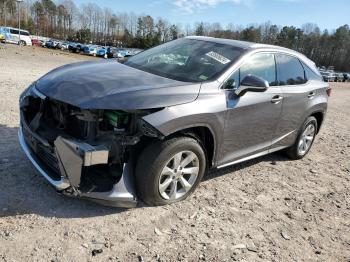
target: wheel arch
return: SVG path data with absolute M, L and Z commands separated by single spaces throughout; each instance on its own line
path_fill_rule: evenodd
M 217 144 L 214 133 L 211 127 L 207 125 L 203 124 L 198 124 L 200 125 L 196 125 L 183 128 L 184 129 L 177 130 L 172 133 L 167 135 L 166 138 L 168 138 L 178 136 L 187 136 L 191 137 L 195 139 L 200 143 L 204 150 L 207 158 L 208 164 L 208 168 L 212 168 L 215 164 L 215 160 L 217 155 Z
M 324 120 L 324 114 L 325 116 L 324 112 L 320 111 L 315 111 L 317 112 L 313 112 L 310 116 L 312 116 L 316 118 L 317 122 L 317 133 L 319 133 L 319 132 Z

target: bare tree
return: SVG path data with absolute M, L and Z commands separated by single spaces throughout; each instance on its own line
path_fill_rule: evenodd
M 172 24 L 164 18 L 155 19 L 147 14 L 123 13 L 115 13 L 109 8 L 102 8 L 96 3 L 83 4 L 78 8 L 73 0 L 25 0 L 21 10 L 21 27 L 29 30 L 35 34 L 62 39 L 78 39 L 82 42 L 93 42 L 101 44 L 120 45 L 126 45 L 136 47 L 146 48 L 184 36 L 199 35 L 242 40 L 280 45 L 300 51 L 312 59 L 320 66 L 334 66 L 339 70 L 350 71 L 350 30 L 348 25 L 341 26 L 335 30 L 330 32 L 326 30 L 322 32 L 315 23 L 307 23 L 298 28 L 294 26 L 285 26 L 281 27 L 268 21 L 262 24 L 251 24 L 247 26 L 231 23 L 224 27 L 219 23 L 209 23 L 203 22 L 192 24 Z M 17 27 L 17 7 L 16 0 L 0 0 L 0 24 Z

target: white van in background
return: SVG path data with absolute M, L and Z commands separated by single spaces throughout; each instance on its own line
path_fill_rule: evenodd
M 18 28 L 6 27 L 0 27 L 0 34 L 4 35 L 5 37 L 5 41 L 8 43 L 12 43 L 22 45 L 26 45 L 31 46 L 32 44 L 29 31 L 24 30 L 20 30 L 20 36 L 19 34 L 19 30 Z

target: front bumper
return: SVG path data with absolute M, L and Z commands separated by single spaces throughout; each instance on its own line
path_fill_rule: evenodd
M 92 192 L 84 193 L 75 189 L 74 185 L 76 181 L 74 181 L 75 175 L 69 172 L 74 172 L 79 165 L 71 161 L 67 161 L 68 157 L 72 157 L 74 155 L 69 155 L 70 146 L 60 142 L 60 145 L 56 145 L 56 151 L 59 156 L 58 160 L 60 165 L 61 175 L 60 179 L 54 179 L 52 175 L 50 175 L 50 170 L 43 165 L 26 141 L 24 136 L 22 127 L 20 127 L 18 134 L 20 145 L 27 156 L 34 166 L 45 179 L 58 191 L 66 195 L 77 197 L 86 198 L 104 205 L 111 206 L 128 208 L 137 207 L 137 202 L 133 180 L 133 161 L 124 164 L 123 172 L 119 181 L 114 185 L 112 190 L 108 192 Z M 88 153 L 82 161 L 87 161 L 86 156 L 89 156 L 90 164 L 93 164 L 94 158 L 91 157 L 94 149 L 91 147 Z M 80 146 L 79 142 L 72 141 L 68 142 L 76 148 Z

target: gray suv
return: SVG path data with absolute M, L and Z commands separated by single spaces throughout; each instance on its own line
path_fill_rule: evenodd
M 21 120 L 19 134 L 19 140 L 24 151 L 38 171 L 60 192 L 66 195 L 85 198 L 107 205 L 126 207 L 135 207 L 140 201 L 150 205 L 164 205 L 185 199 L 193 192 L 207 171 L 214 168 L 222 168 L 283 149 L 291 159 L 301 159 L 308 153 L 325 117 L 330 89 L 328 84 L 323 81 L 313 62 L 297 52 L 279 47 L 238 41 L 200 37 L 188 37 L 164 44 L 135 55 L 123 64 L 114 61 L 88 62 L 67 65 L 50 72 L 27 88 L 20 97 Z

